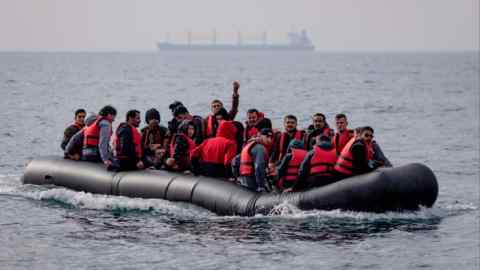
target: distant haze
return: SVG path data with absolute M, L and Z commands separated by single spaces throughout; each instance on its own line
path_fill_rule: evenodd
M 221 0 L 177 0 L 173 1 L 153 0 L 130 1 L 116 0 L 0 0 L 0 51 L 142 51 L 155 49 L 155 42 L 164 40 L 168 32 L 172 41 L 186 41 L 186 31 L 192 31 L 196 38 L 208 38 L 214 28 L 220 41 L 235 42 L 238 30 L 247 38 L 258 36 L 266 30 L 269 42 L 286 42 L 285 35 L 288 31 L 306 29 L 318 50 L 353 51 L 375 50 L 423 51 L 436 50 L 479 50 L 479 0 L 330 0 L 243 0 L 239 1 Z

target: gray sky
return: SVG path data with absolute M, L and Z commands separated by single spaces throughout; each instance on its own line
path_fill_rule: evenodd
M 127 51 L 132 50 L 154 50 L 155 42 L 166 38 L 166 33 L 170 31 L 172 40 L 186 40 L 186 30 L 191 30 L 199 36 L 208 36 L 215 27 L 220 39 L 235 42 L 236 32 L 240 30 L 245 36 L 257 34 L 267 30 L 269 42 L 284 42 L 286 31 L 307 29 L 318 50 L 479 50 L 479 0 L 270 0 L 171 0 L 143 0 L 139 1 L 113 0 L 0 0 L 0 50 L 70 50 L 74 51 L 103 50 Z

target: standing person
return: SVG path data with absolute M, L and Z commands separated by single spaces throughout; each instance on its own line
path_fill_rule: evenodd
M 165 164 L 167 169 L 177 171 L 182 171 L 191 170 L 190 156 L 196 145 L 193 139 L 196 133 L 195 126 L 193 122 L 188 120 L 184 120 L 179 125 L 177 133 L 173 138 L 170 145 L 169 154 L 170 157 L 166 160 Z
M 236 129 L 232 121 L 221 121 L 218 128 L 216 137 L 206 139 L 202 144 L 195 148 L 191 155 L 192 164 L 196 173 L 207 176 L 229 178 L 231 175 L 231 160 L 235 157 L 237 150 L 237 145 L 235 141 Z
M 142 145 L 145 165 L 148 167 L 152 166 L 158 169 L 163 164 L 166 151 L 166 146 L 168 145 L 167 128 L 161 125 L 160 124 L 161 120 L 160 113 L 155 109 L 153 108 L 146 111 L 145 116 L 145 120 L 147 124 L 141 131 L 142 137 Z
M 362 128 L 359 137 L 355 139 L 353 138 L 348 142 L 342 151 L 334 167 L 335 171 L 337 171 L 344 178 L 354 175 L 357 175 L 373 171 L 379 166 L 373 162 L 373 150 L 371 143 L 373 139 L 373 135 L 374 131 L 372 127 L 367 126 Z
M 336 150 L 337 156 L 339 156 L 342 151 L 342 150 L 351 138 L 354 137 L 354 131 L 347 128 L 348 124 L 347 118 L 345 114 L 341 113 L 342 114 L 337 114 L 335 118 L 336 120 L 336 126 L 337 130 L 334 136 L 333 143 Z
M 307 154 L 307 152 L 304 148 L 303 142 L 299 140 L 293 139 L 290 143 L 286 154 L 280 162 L 280 163 L 276 168 L 277 171 L 276 176 L 276 185 L 279 189 L 284 190 L 293 187 L 297 181 L 300 165 L 304 159 Z
M 211 112 L 204 120 L 204 128 L 205 126 L 204 138 L 208 138 L 215 137 L 216 133 L 219 123 L 215 116 L 222 109 L 226 110 L 223 104 L 220 100 L 216 99 L 211 102 L 210 109 L 211 107 Z M 240 85 L 238 81 L 234 81 L 233 83 L 232 106 L 229 112 L 225 115 L 223 115 L 224 120 L 231 120 L 233 121 L 235 117 L 238 112 L 239 100 L 239 96 L 238 92 Z
M 316 144 L 315 138 L 319 135 L 324 135 L 329 136 L 331 140 L 332 139 L 334 135 L 334 131 L 331 129 L 326 121 L 326 118 L 324 114 L 320 113 L 317 113 L 312 116 L 312 124 L 307 127 L 305 138 L 305 143 L 307 150 L 311 150 Z
M 272 142 L 273 135 L 273 131 L 268 128 L 260 130 L 259 136 L 251 139 L 243 148 L 240 155 L 237 155 L 232 163 L 232 167 L 234 174 L 239 176 L 240 184 L 250 190 L 258 192 L 267 192 L 266 178 L 268 158 L 268 153 L 266 149 Z
M 276 132 L 274 139 L 274 145 L 272 157 L 270 162 L 275 163 L 280 160 L 285 156 L 289 144 L 293 139 L 298 140 L 303 140 L 305 133 L 303 130 L 297 130 L 297 118 L 293 115 L 288 115 L 284 117 L 284 132 Z
M 65 150 L 66 146 L 73 135 L 77 133 L 79 131 L 85 126 L 85 122 L 86 112 L 84 109 L 77 109 L 75 112 L 74 122 L 65 129 L 63 139 L 61 143 L 61 150 Z
M 142 160 L 143 154 L 141 135 L 137 128 L 138 128 L 141 121 L 140 118 L 140 112 L 137 110 L 129 110 L 126 115 L 126 122 L 121 123 L 116 130 L 114 143 L 115 149 L 115 158 L 118 163 L 118 170 L 123 171 L 141 169 L 145 168 Z
M 331 137 L 324 134 L 319 134 L 315 140 L 317 143 L 311 151 L 305 157 L 300 166 L 297 184 L 292 187 L 292 190 L 297 191 L 326 185 L 334 182 L 338 180 L 338 178 L 334 171 L 334 167 L 337 160 L 336 151 L 331 142 Z
M 94 162 L 103 162 L 108 169 L 112 164 L 112 155 L 109 143 L 112 133 L 112 123 L 115 119 L 117 112 L 113 106 L 108 105 L 103 107 L 98 114 L 97 119 L 93 124 L 85 129 L 84 136 L 84 140 L 82 152 L 82 160 Z

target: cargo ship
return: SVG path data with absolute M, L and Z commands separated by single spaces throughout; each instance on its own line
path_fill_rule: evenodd
M 244 42 L 241 33 L 238 34 L 238 38 L 236 43 L 217 43 L 217 36 L 215 30 L 213 33 L 209 43 L 195 43 L 194 44 L 191 31 L 187 33 L 187 41 L 184 43 L 175 43 L 168 41 L 158 42 L 157 47 L 161 52 L 176 51 L 262 51 L 266 52 L 273 51 L 304 51 L 311 52 L 315 50 L 315 47 L 308 36 L 306 29 L 299 32 L 291 32 L 287 33 L 288 43 L 281 44 L 269 43 L 267 41 L 267 36 L 264 32 L 260 41 L 261 42 L 252 43 Z

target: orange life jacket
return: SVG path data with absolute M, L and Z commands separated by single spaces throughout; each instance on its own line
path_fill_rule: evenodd
M 283 132 L 281 135 L 280 140 L 279 151 L 278 160 L 281 160 L 285 154 L 286 153 L 285 142 L 288 136 L 289 138 L 290 136 L 287 132 Z M 298 140 L 303 141 L 302 131 L 298 130 L 296 130 L 294 135 L 293 138 L 294 139 Z
M 100 129 L 99 124 L 102 120 L 106 120 L 107 119 L 101 116 L 98 116 L 95 122 L 91 125 L 87 127 L 86 128 L 84 132 L 84 144 L 83 142 L 84 147 L 98 147 Z
M 314 154 L 310 161 L 310 175 L 332 176 L 332 175 L 337 159 L 336 151 L 334 147 L 330 150 L 325 150 L 316 145 L 313 150 Z
M 334 170 L 343 174 L 344 175 L 353 175 L 353 156 L 351 150 L 353 143 L 356 141 L 355 138 L 351 138 L 350 140 L 345 146 L 341 152 L 338 158 L 334 167 Z
M 336 150 L 337 156 L 339 156 L 343 149 L 349 141 L 353 136 L 353 130 L 346 129 L 340 133 L 335 133 L 333 143 Z
M 173 158 L 174 154 L 174 150 L 177 136 L 181 136 L 185 138 L 188 144 L 188 150 L 187 157 L 189 160 L 192 151 L 195 149 L 196 145 L 194 141 L 186 135 L 182 133 L 178 133 L 176 137 L 175 135 L 170 145 L 170 157 Z
M 137 129 L 137 128 L 127 124 L 128 123 L 121 123 L 117 129 L 115 135 L 114 143 L 116 151 L 116 156 L 121 159 L 124 158 L 130 158 L 124 154 L 126 153 L 122 153 L 122 149 L 119 138 L 119 129 L 127 125 L 130 129 L 132 134 L 132 142 L 134 145 L 135 149 L 136 157 L 140 159 L 142 156 L 142 150 L 141 135 Z
M 251 154 L 251 150 L 258 142 L 254 141 L 250 141 L 242 150 L 240 156 L 240 166 L 239 170 L 241 176 L 251 176 L 255 174 L 254 162 L 253 161 Z M 265 152 L 265 160 L 267 163 L 268 159 L 268 154 L 266 150 Z
M 286 175 L 280 179 L 278 183 L 278 187 L 283 189 L 284 187 L 284 181 L 293 182 L 297 181 L 300 166 L 308 152 L 306 150 L 302 149 L 292 149 L 292 157 L 288 165 Z

